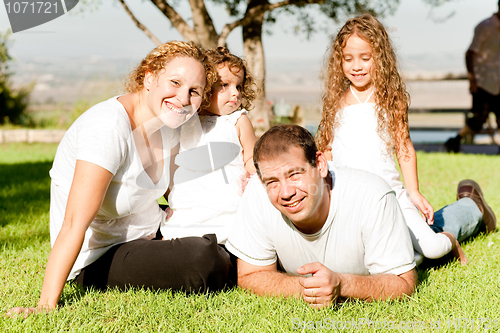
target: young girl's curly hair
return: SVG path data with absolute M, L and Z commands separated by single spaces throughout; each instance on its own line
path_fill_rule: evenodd
M 130 93 L 136 93 L 141 91 L 144 87 L 144 79 L 147 72 L 152 73 L 156 78 L 172 59 L 179 57 L 187 57 L 192 58 L 198 61 L 204 66 L 206 78 L 206 82 L 203 93 L 203 101 L 200 108 L 210 104 L 211 98 L 211 90 L 212 86 L 218 79 L 217 73 L 212 63 L 209 59 L 205 51 L 198 47 L 193 42 L 171 41 L 160 45 L 151 51 L 141 62 L 138 67 L 129 74 L 128 82 L 125 83 L 125 89 Z
M 256 98 L 256 88 L 254 79 L 248 71 L 244 60 L 230 53 L 227 47 L 216 47 L 218 48 L 206 51 L 209 58 L 217 69 L 227 66 L 232 73 L 235 74 L 239 71 L 243 71 L 243 80 L 241 90 L 242 102 L 240 108 L 248 111 L 253 109 L 252 101 Z
M 389 151 L 395 146 L 397 154 L 402 153 L 407 156 L 409 151 L 406 146 L 409 136 L 407 111 L 410 103 L 410 98 L 405 85 L 398 71 L 397 59 L 388 35 L 382 24 L 370 14 L 364 15 L 350 19 L 340 30 L 332 44 L 327 62 L 325 91 L 323 95 L 323 113 L 316 137 L 317 144 L 320 151 L 329 150 L 334 137 L 335 128 L 339 126 L 339 120 L 337 116 L 350 83 L 343 73 L 343 50 L 350 36 L 356 35 L 370 44 L 373 52 L 372 56 L 374 61 L 371 75 L 375 102 L 377 106 L 377 132 L 387 145 Z

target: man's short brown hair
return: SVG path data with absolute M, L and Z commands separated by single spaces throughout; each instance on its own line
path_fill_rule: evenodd
M 259 161 L 264 160 L 271 159 L 275 157 L 288 152 L 290 148 L 295 147 L 301 148 L 304 153 L 304 157 L 308 163 L 315 167 L 316 167 L 316 154 L 318 150 L 312 135 L 308 130 L 298 125 L 284 124 L 274 126 L 264 133 L 255 144 L 253 156 L 255 168 L 260 178 L 261 174 L 258 165 Z

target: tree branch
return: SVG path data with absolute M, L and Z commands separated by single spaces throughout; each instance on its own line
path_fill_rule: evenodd
M 175 10 L 175 9 L 168 4 L 167 0 L 150 0 L 169 20 L 174 27 L 186 40 L 196 42 L 194 43 L 199 44 L 199 39 L 195 32 L 184 20 Z
M 136 26 L 144 32 L 157 46 L 161 44 L 163 43 L 157 38 L 157 37 L 153 35 L 151 31 L 148 29 L 142 24 L 141 24 L 130 10 L 124 0 L 119 0 L 126 12 L 129 16 L 134 22 Z
M 218 46 L 224 46 L 228 35 L 232 32 L 231 31 L 240 26 L 248 24 L 256 17 L 263 13 L 287 6 L 304 6 L 310 4 L 324 4 L 327 0 L 286 0 L 272 4 L 267 4 L 259 6 L 254 7 L 247 11 L 244 17 L 238 20 L 231 23 L 226 24 L 223 28 L 219 37 L 218 42 Z

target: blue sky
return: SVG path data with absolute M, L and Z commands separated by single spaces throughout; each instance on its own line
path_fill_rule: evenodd
M 464 54 L 472 39 L 474 27 L 482 20 L 492 15 L 497 9 L 497 0 L 456 0 L 451 4 L 432 10 L 420 0 L 401 0 L 401 4 L 395 15 L 381 19 L 393 39 L 403 70 L 426 70 L 465 71 Z M 12 35 L 11 54 L 21 61 L 38 58 L 56 58 L 61 60 L 73 58 L 130 58 L 135 61 L 140 59 L 155 46 L 132 22 L 119 4 L 112 4 L 110 0 L 102 0 L 103 4 L 96 10 L 74 15 L 65 15 L 43 25 Z M 310 40 L 287 31 L 291 30 L 292 26 L 289 19 L 282 17 L 274 27 L 272 35 L 264 37 L 264 44 L 267 60 L 276 61 L 283 59 L 307 61 L 322 61 L 332 35 L 340 28 L 341 24 L 330 23 L 330 31 L 315 34 Z M 131 9 L 143 24 L 147 25 L 160 40 L 181 39 L 180 35 L 170 25 L 161 13 L 147 1 L 129 1 Z M 231 33 L 227 43 L 235 54 L 242 54 L 241 31 L 237 29 Z M 228 18 L 220 7 L 208 7 L 219 30 Z M 9 26 L 6 8 L 0 3 L 0 31 L 5 31 Z M 452 17 L 441 23 L 436 22 L 454 12 Z M 186 16 L 189 10 L 187 4 L 180 12 Z

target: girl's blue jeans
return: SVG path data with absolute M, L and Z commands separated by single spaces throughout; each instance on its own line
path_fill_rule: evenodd
M 453 234 L 456 239 L 461 242 L 470 237 L 478 234 L 482 225 L 482 214 L 475 202 L 469 198 L 463 198 L 455 202 L 442 208 L 434 214 L 434 224 L 429 226 L 437 233 L 445 231 Z

